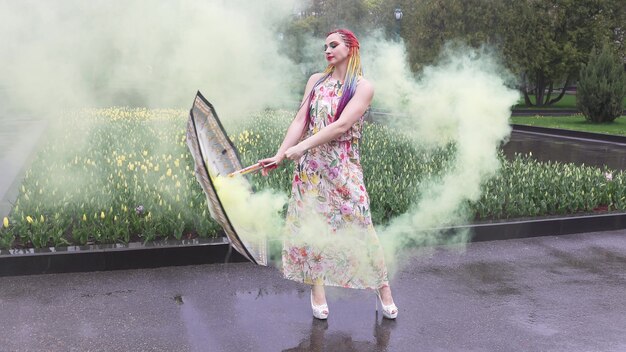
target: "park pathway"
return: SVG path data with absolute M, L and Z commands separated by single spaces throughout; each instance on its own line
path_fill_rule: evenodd
M 60 274 L 0 278 L 0 351 L 317 351 L 617 351 L 626 350 L 626 230 L 610 232 L 472 243 L 464 247 L 436 247 L 414 251 L 394 275 L 392 286 L 401 313 L 396 321 L 384 321 L 374 313 L 375 299 L 372 291 L 359 291 L 334 288 L 327 291 L 331 313 L 328 322 L 315 321 L 311 316 L 307 286 L 282 279 L 278 269 L 241 263 L 105 272 Z
M 0 221 L 3 217 L 8 215 L 11 208 L 11 203 L 16 199 L 19 184 L 21 184 L 22 177 L 26 166 L 30 165 L 30 160 L 34 155 L 35 149 L 41 141 L 41 137 L 47 126 L 47 121 L 41 118 L 15 115 L 13 113 L 10 118 L 5 115 L 0 117 Z

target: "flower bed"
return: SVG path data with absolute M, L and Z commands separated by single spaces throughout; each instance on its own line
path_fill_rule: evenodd
M 130 241 L 148 241 L 161 238 L 215 237 L 219 227 L 208 215 L 206 199 L 193 174 L 193 162 L 185 144 L 186 112 L 179 110 L 161 110 L 110 108 L 78 111 L 65 116 L 51 127 L 48 139 L 26 174 L 16 202 L 8 218 L 4 218 L 0 231 L 0 248 L 19 247 L 40 247 L 96 243 L 126 243 Z M 541 163 L 523 155 L 511 161 L 502 160 L 502 167 L 498 175 L 483 185 L 483 196 L 479 201 L 466 205 L 476 221 L 564 214 L 602 210 L 626 210 L 626 177 L 623 172 L 559 163 Z M 408 210 L 420 196 L 420 186 L 442 174 L 454 155 L 454 146 L 428 152 L 417 150 L 399 133 L 379 124 L 365 124 L 362 159 L 366 182 L 372 203 L 372 216 L 375 224 L 384 224 L 391 218 Z M 292 117 L 290 111 L 265 111 L 256 115 L 246 124 L 226 126 L 239 151 L 244 165 L 255 163 L 258 159 L 273 155 Z M 269 187 L 286 192 L 290 191 L 293 166 L 288 162 L 268 177 L 252 176 L 251 180 L 258 189 Z

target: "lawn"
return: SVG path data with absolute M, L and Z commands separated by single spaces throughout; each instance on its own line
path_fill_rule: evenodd
M 561 100 L 556 103 L 552 105 L 540 107 L 532 106 L 526 106 L 523 95 L 519 101 L 515 108 L 519 109 L 523 109 L 528 108 L 528 109 L 541 108 L 557 108 L 572 109 L 576 109 L 576 95 L 570 94 L 565 94 Z M 530 95 L 531 102 L 535 103 L 535 95 Z M 623 106 L 626 110 L 626 96 L 623 101 Z M 551 99 L 559 95 L 552 94 Z
M 587 132 L 600 133 L 626 136 L 626 116 L 622 116 L 611 123 L 597 124 L 587 122 L 583 116 L 579 114 L 578 115 L 562 116 L 515 116 L 511 117 L 511 123 L 516 124 L 572 130 Z

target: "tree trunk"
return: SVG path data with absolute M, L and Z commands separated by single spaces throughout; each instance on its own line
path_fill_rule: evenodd
M 521 89 L 523 93 L 525 104 L 525 105 L 529 107 L 534 105 L 533 104 L 529 96 L 528 91 L 528 82 L 527 75 L 524 71 L 524 73 L 522 73 L 522 85 Z
M 527 90 L 526 87 L 524 87 L 523 92 L 525 103 L 526 106 L 533 106 L 533 104 L 530 98 Z
M 571 78 L 569 75 L 566 78 L 564 85 L 560 93 L 557 97 L 553 99 L 548 101 L 548 105 L 554 104 L 562 99 L 570 82 Z
M 545 98 L 545 105 L 550 105 L 550 100 L 553 90 L 553 81 L 550 81 L 547 94 Z
M 537 73 L 535 94 L 536 96 L 536 106 L 544 106 L 545 83 L 545 78 L 542 70 Z

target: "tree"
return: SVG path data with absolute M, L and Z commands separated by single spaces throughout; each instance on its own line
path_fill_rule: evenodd
M 348 28 L 357 33 L 362 32 L 371 27 L 369 20 L 371 13 L 370 9 L 376 6 L 381 1 L 371 0 L 312 0 L 309 5 L 302 13 L 300 17 L 295 21 L 308 21 L 311 25 L 311 34 L 318 36 L 322 36 L 331 30 L 338 28 Z
M 587 65 L 583 66 L 580 72 L 580 79 L 578 83 L 577 100 L 578 107 L 582 112 L 587 120 L 596 123 L 611 122 L 621 115 L 623 107 L 622 102 L 626 93 L 626 72 L 622 61 L 614 52 L 611 46 L 605 44 L 600 52 L 592 54 Z
M 311 36 L 322 38 L 331 30 L 339 28 L 348 28 L 355 32 L 359 37 L 371 30 L 379 28 L 382 21 L 377 16 L 381 13 L 377 10 L 386 0 L 312 0 L 296 14 L 292 20 L 284 23 L 280 30 L 283 35 L 282 47 L 284 51 L 294 62 L 299 63 L 304 74 L 308 76 L 320 68 L 319 63 L 314 63 L 314 56 L 321 57 L 322 45 L 315 48 L 310 47 L 310 40 Z
M 359 36 L 373 29 L 384 29 L 390 39 L 398 29 L 406 46 L 411 68 L 415 72 L 436 61 L 444 45 L 456 41 L 476 47 L 486 44 L 500 50 L 507 67 L 520 77 L 520 88 L 527 104 L 541 106 L 554 104 L 564 96 L 567 87 L 576 82 L 581 66 L 587 62 L 591 50 L 597 43 L 610 42 L 620 54 L 626 60 L 624 40 L 626 17 L 626 0 L 395 0 L 312 0 L 308 9 L 309 17 L 301 18 L 295 22 L 305 23 L 309 32 L 320 37 L 331 28 L 340 26 L 354 29 Z M 404 15 L 399 22 L 393 15 L 395 8 L 401 8 Z M 530 97 L 533 93 L 537 99 L 533 102 Z
M 404 13 L 401 25 L 401 35 L 406 44 L 412 69 L 417 72 L 425 65 L 434 63 L 444 45 L 451 41 L 460 41 L 476 48 L 484 44 L 501 50 L 505 62 L 509 69 L 520 77 L 520 88 L 528 105 L 544 106 L 556 103 L 564 96 L 567 87 L 576 81 L 581 65 L 588 61 L 588 54 L 596 43 L 610 41 L 620 50 L 624 58 L 624 31 L 626 0 L 425 0 L 418 2 L 411 0 L 387 1 L 381 7 L 390 14 L 394 6 L 400 6 Z M 537 97 L 533 103 L 530 98 L 531 93 Z M 386 28 L 392 28 L 388 22 Z
M 432 64 L 439 56 L 441 50 L 446 43 L 452 41 L 459 41 L 474 47 L 478 47 L 484 44 L 498 45 L 498 39 L 497 35 L 501 20 L 500 15 L 503 11 L 504 5 L 502 1 L 485 0 L 426 0 L 418 2 L 411 0 L 403 0 L 394 3 L 403 10 L 404 15 L 401 21 L 401 36 L 405 42 L 411 66 L 414 71 L 419 71 L 425 65 Z M 385 10 L 392 14 L 393 5 Z M 390 5 L 395 2 L 388 1 Z
M 522 79 L 521 89 L 527 105 L 541 106 L 554 104 L 562 98 L 568 86 L 576 81 L 581 65 L 588 61 L 588 56 L 596 43 L 612 41 L 616 46 L 621 45 L 618 38 L 624 16 L 625 0 L 525 0 L 510 2 L 503 16 L 504 53 L 511 68 L 517 72 Z M 561 91 L 555 98 L 551 96 L 559 86 Z M 534 93 L 536 97 L 534 105 L 529 95 Z

